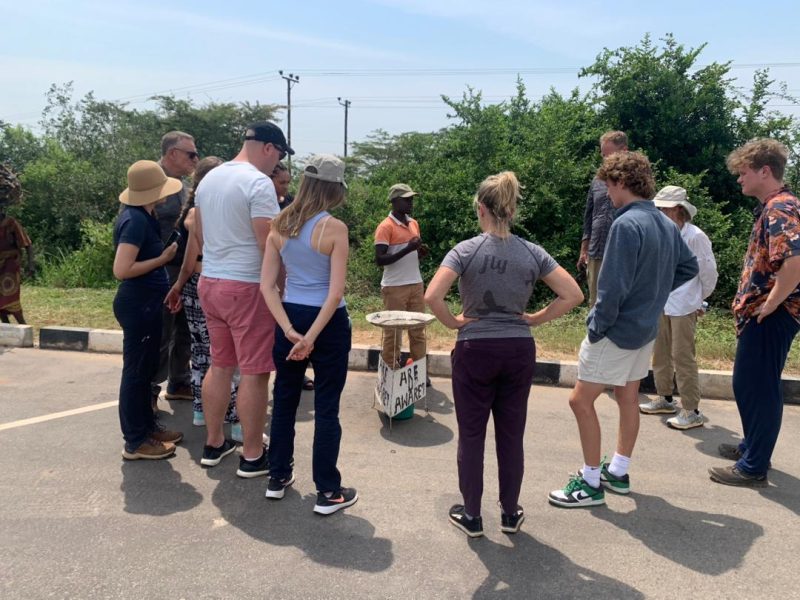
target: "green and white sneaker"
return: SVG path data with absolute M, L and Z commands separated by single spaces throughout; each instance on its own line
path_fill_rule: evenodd
M 640 403 L 639 408 L 640 412 L 646 414 L 673 414 L 677 412 L 675 402 L 668 401 L 664 396 L 659 396 L 655 399 L 645 403 Z
M 579 475 L 572 475 L 566 487 L 562 490 L 561 489 L 550 492 L 548 499 L 551 504 L 567 508 L 576 508 L 593 506 L 605 504 L 605 496 L 603 487 L 595 488 L 591 486 Z
M 609 463 L 604 462 L 602 466 L 600 479 L 602 487 L 614 493 L 626 495 L 630 493 L 630 478 L 628 474 L 621 477 L 614 476 L 608 469 Z

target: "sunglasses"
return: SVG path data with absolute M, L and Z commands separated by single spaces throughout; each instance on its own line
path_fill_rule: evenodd
M 199 154 L 197 152 L 193 151 L 189 151 L 179 148 L 175 148 L 175 149 L 185 153 L 191 161 L 199 158 Z
M 273 143 L 270 142 L 273 147 L 279 152 L 280 156 L 279 155 L 279 160 L 283 160 L 286 157 L 287 153 L 286 149 L 281 146 L 277 144 Z

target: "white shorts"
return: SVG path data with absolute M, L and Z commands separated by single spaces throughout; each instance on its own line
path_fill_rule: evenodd
M 655 340 L 650 342 L 641 348 L 629 350 L 620 348 L 606 337 L 593 344 L 588 341 L 588 335 L 582 342 L 579 353 L 578 362 L 578 380 L 587 382 L 618 386 L 625 386 L 628 382 L 641 380 L 647 376 L 649 369 L 650 361 Z

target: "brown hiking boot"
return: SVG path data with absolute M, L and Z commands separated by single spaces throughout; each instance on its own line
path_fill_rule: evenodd
M 759 476 L 746 473 L 735 466 L 728 467 L 714 467 L 708 470 L 711 480 L 725 485 L 745 487 L 754 487 L 763 488 L 769 485 L 766 475 Z
M 181 385 L 173 387 L 168 386 L 167 390 L 165 394 L 165 399 L 170 400 L 193 400 L 193 393 L 190 385 Z
M 183 432 L 173 431 L 164 429 L 162 430 L 157 430 L 151 433 L 151 439 L 160 442 L 165 443 L 178 444 L 183 438 Z
M 168 458 L 174 454 L 176 448 L 173 443 L 162 442 L 152 439 L 148 439 L 135 450 L 130 453 L 127 449 L 123 449 L 122 455 L 124 459 L 131 460 L 146 459 L 155 460 Z

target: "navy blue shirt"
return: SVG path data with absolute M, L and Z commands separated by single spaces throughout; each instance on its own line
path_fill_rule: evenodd
M 139 262 L 159 257 L 164 249 L 158 220 L 147 212 L 143 207 L 125 206 L 116 221 L 113 236 L 115 250 L 120 243 L 132 244 L 140 249 L 135 260 Z M 161 266 L 138 277 L 124 280 L 120 285 L 127 287 L 134 286 L 167 292 L 170 286 L 168 276 L 165 268 Z

